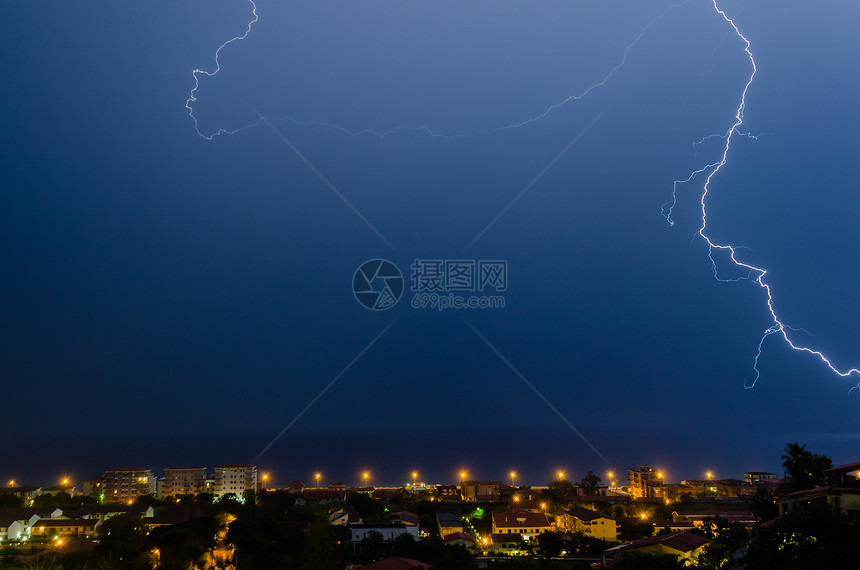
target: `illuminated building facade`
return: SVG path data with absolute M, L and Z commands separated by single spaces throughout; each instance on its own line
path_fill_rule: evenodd
M 214 494 L 218 497 L 222 497 L 227 494 L 233 493 L 238 497 L 242 497 L 245 491 L 249 490 L 253 491 L 257 489 L 257 467 L 249 464 L 226 464 L 215 467 L 214 472 Z
M 140 496 L 154 494 L 156 489 L 156 480 L 151 470 L 144 468 L 123 468 L 106 471 L 104 475 L 104 501 L 108 503 L 128 503 L 133 502 Z

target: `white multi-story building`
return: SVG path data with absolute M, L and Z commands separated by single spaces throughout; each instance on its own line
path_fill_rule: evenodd
M 151 470 L 144 468 L 124 468 L 108 470 L 104 475 L 104 502 L 110 503 L 119 502 L 125 503 L 132 502 L 138 497 L 144 495 L 153 495 L 156 490 L 156 479 Z
M 257 487 L 257 467 L 249 464 L 224 464 L 214 468 L 214 493 L 216 497 L 222 497 L 227 494 L 232 493 L 241 498 L 246 490 L 256 491 Z
M 206 472 L 206 468 L 164 468 L 163 497 L 178 497 L 182 495 L 196 495 L 205 491 Z

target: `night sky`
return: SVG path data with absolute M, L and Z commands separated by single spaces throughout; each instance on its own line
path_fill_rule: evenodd
M 213 71 L 217 46 L 246 30 L 253 6 L 244 0 L 195 0 L 181 3 L 4 1 L 0 6 L 3 71 L 0 236 L 0 372 L 3 430 L 0 476 L 46 485 L 65 473 L 81 480 L 116 466 L 181 467 L 252 461 L 334 378 L 339 378 L 257 461 L 278 485 L 322 471 L 326 479 L 353 482 L 368 468 L 376 484 L 405 482 L 413 469 L 429 480 L 452 481 L 462 466 L 482 479 L 499 479 L 516 469 L 522 482 L 545 484 L 560 467 L 574 478 L 645 463 L 665 469 L 669 478 L 740 477 L 747 470 L 780 471 L 785 442 L 797 440 L 841 463 L 857 460 L 860 431 L 860 375 L 841 379 L 814 357 L 792 351 L 775 334 L 765 341 L 755 388 L 753 362 L 762 333 L 772 324 L 763 291 L 750 281 L 718 282 L 700 237 L 702 177 L 679 187 L 673 227 L 660 214 L 675 181 L 720 158 L 724 139 L 695 140 L 730 129 L 751 67 L 743 43 L 708 0 L 447 1 L 257 2 L 259 18 L 246 38 L 221 49 L 219 74 L 201 78 L 193 106 L 202 134 L 243 129 L 208 140 L 199 135 L 185 105 L 198 68 Z M 736 136 L 708 195 L 709 236 L 739 246 L 739 258 L 768 270 L 776 310 L 797 341 L 825 353 L 839 370 L 860 366 L 860 301 L 857 294 L 860 197 L 856 176 L 860 5 L 843 0 L 719 2 L 750 42 L 759 73 L 748 91 L 742 131 L 755 137 Z M 411 307 L 410 266 L 415 259 L 508 261 L 504 309 L 419 310 Z M 404 272 L 406 292 L 394 308 L 370 312 L 353 296 L 353 275 L 362 262 L 387 258 Z M 543 171 L 542 175 L 471 247 L 467 245 Z M 547 401 L 594 446 L 596 453 L 547 405 Z M 721 278 L 741 276 L 718 257 Z M 348 370 L 337 376 L 389 325 Z

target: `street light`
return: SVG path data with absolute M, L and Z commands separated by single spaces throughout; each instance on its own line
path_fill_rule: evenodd
M 10 487 L 14 487 L 15 485 L 15 481 L 14 479 L 10 479 L 8 485 Z
M 263 489 L 267 488 L 265 486 L 268 480 L 268 476 L 269 477 L 268 473 L 264 473 L 262 476 L 262 487 Z
M 321 474 L 322 473 L 318 472 L 314 474 L 315 479 L 317 488 L 319 488 Z
M 465 480 L 467 476 L 467 472 L 464 470 L 463 469 L 460 473 L 460 477 L 461 481 L 463 481 Z
M 713 473 L 709 471 L 706 474 L 707 479 L 710 480 L 713 478 Z
M 512 486 L 514 486 L 517 473 L 515 471 L 511 471 L 510 473 L 510 477 L 512 482 Z
M 415 487 L 416 485 L 416 484 L 418 473 L 417 471 L 413 471 L 412 474 L 412 486 Z
M 565 472 L 563 470 L 559 470 L 557 473 L 557 479 L 559 480 L 563 480 L 565 476 Z
M 366 471 L 362 473 L 363 483 L 364 481 L 364 486 L 367 486 L 368 479 L 370 475 L 369 472 Z

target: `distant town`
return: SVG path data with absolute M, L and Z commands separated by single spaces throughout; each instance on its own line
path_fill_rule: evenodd
M 637 464 L 624 474 L 591 472 L 572 482 L 563 470 L 543 486 L 519 485 L 516 470 L 497 480 L 476 480 L 464 469 L 455 481 L 427 484 L 416 470 L 407 484 L 394 487 L 372 486 L 370 472 L 361 472 L 357 486 L 324 481 L 322 472 L 314 474 L 313 481 L 274 485 L 272 475 L 251 464 L 225 464 L 210 468 L 166 468 L 159 474 L 146 467 L 114 468 L 79 482 L 63 477 L 50 487 L 9 480 L 0 490 L 0 551 L 3 567 L 76 569 L 131 568 L 235 569 L 252 568 L 340 569 L 477 568 L 723 568 L 844 567 L 832 561 L 825 563 L 827 539 L 860 544 L 860 462 L 833 467 L 833 460 L 789 443 L 783 457 L 784 474 L 752 471 L 727 479 L 706 472 L 702 478 L 670 483 L 660 468 Z M 814 566 L 767 566 L 780 556 L 805 557 L 804 544 L 813 546 Z M 829 538 L 808 529 L 829 529 Z

